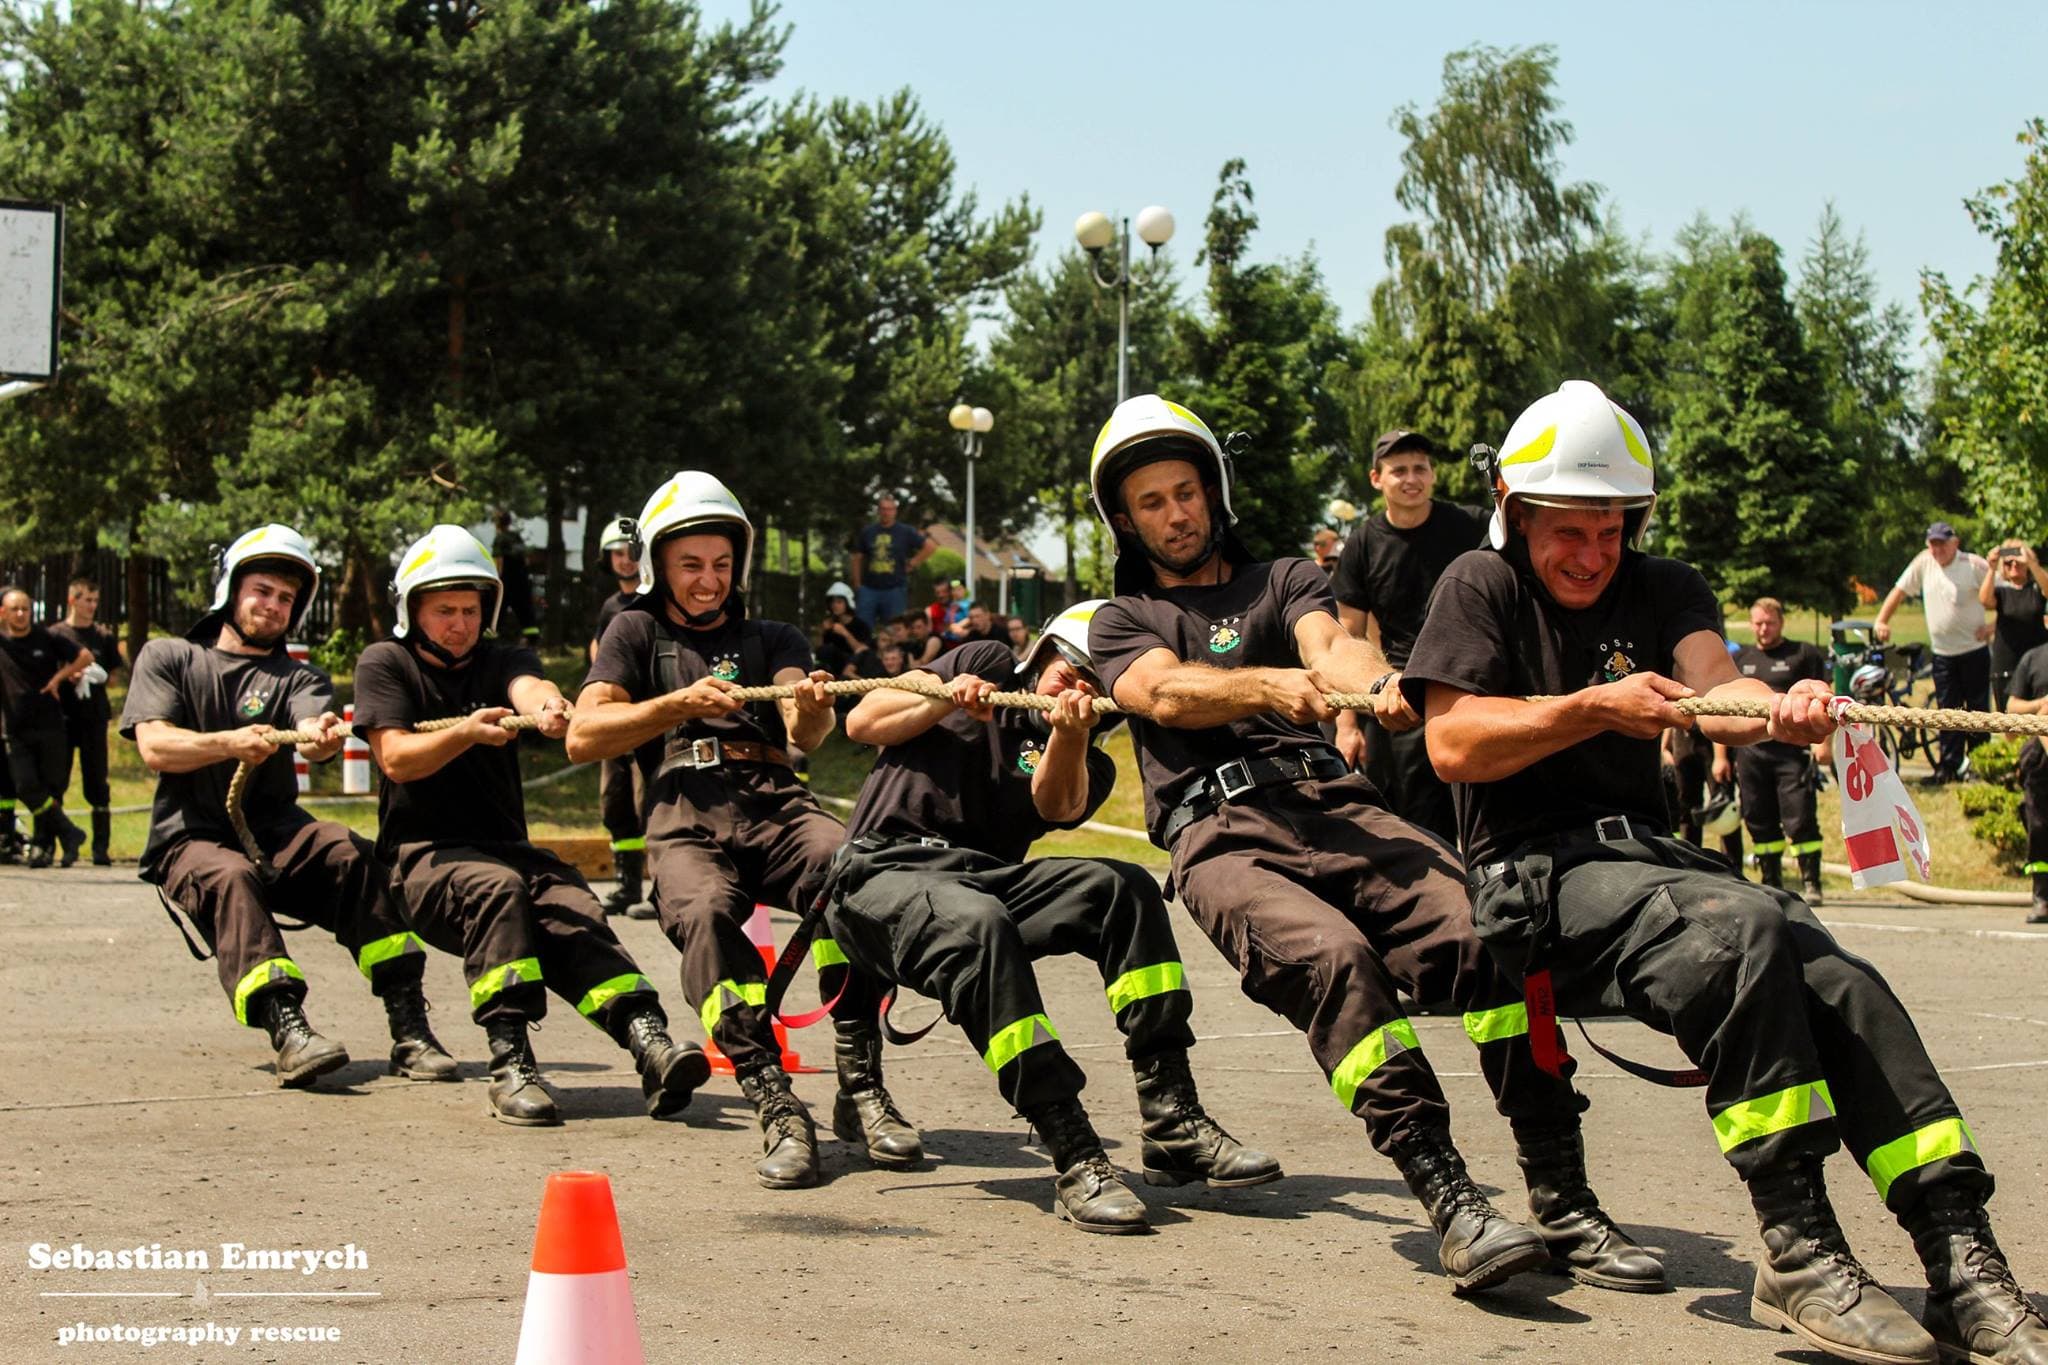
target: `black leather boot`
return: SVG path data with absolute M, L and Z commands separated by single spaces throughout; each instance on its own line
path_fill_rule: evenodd
M 420 982 L 410 982 L 395 988 L 382 998 L 393 1043 L 389 1063 L 391 1074 L 422 1081 L 456 1081 L 460 1079 L 457 1064 L 432 1033 L 427 1018 L 429 1007 Z
M 1783 889 L 1783 854 L 1775 853 L 1757 853 L 1756 858 L 1759 880 L 1763 886 L 1774 888 Z
M 1820 852 L 1800 852 L 1796 857 L 1802 889 L 1801 896 L 1809 906 L 1817 908 L 1823 904 L 1822 870 L 1821 865 L 1822 860 Z
M 60 867 L 70 867 L 76 864 L 80 853 L 87 841 L 86 832 L 78 826 L 59 808 L 53 808 L 51 813 L 56 836 L 61 848 Z
M 111 814 L 107 808 L 97 807 L 90 812 L 92 834 L 91 843 L 91 859 L 95 866 L 111 866 L 110 846 Z
M 701 1046 L 694 1042 L 676 1043 L 668 1034 L 663 1016 L 653 1009 L 644 1009 L 626 1020 L 623 1030 L 625 1043 L 640 1074 L 647 1115 L 659 1119 L 679 1113 L 687 1106 L 696 1089 L 710 1078 L 710 1064 Z
M 1576 1125 L 1517 1133 L 1518 1160 L 1524 1172 L 1537 1231 L 1548 1247 L 1552 1265 L 1582 1283 L 1627 1292 L 1661 1292 L 1669 1288 L 1662 1262 L 1623 1232 L 1601 1208 L 1587 1176 L 1582 1131 Z
M 346 1065 L 350 1058 L 341 1044 L 316 1033 L 307 1021 L 297 997 L 275 990 L 263 996 L 257 1013 L 276 1053 L 275 1068 L 280 1088 L 301 1088 L 310 1086 L 316 1078 Z
M 492 1115 L 501 1122 L 515 1126 L 556 1126 L 562 1122 L 555 1100 L 545 1088 L 527 1037 L 527 1021 L 519 1015 L 497 1014 L 488 1019 L 484 1025 L 490 1047 L 491 1086 L 488 1094 Z
M 1812 1158 L 1759 1173 L 1747 1182 L 1767 1253 L 1757 1270 L 1751 1309 L 1752 1321 L 1797 1335 L 1816 1348 L 1843 1359 L 1874 1365 L 1936 1365 L 1940 1358 L 1934 1338 L 1877 1284 L 1851 1252 L 1826 1195 L 1820 1159 Z
M 878 1166 L 893 1169 L 914 1168 L 924 1157 L 919 1132 L 900 1111 L 882 1083 L 882 1039 L 878 1022 L 872 1018 L 859 1022 L 835 1020 L 835 1058 L 838 1083 L 832 1122 L 833 1134 L 842 1141 L 864 1143 L 869 1159 Z
M 1454 1292 L 1462 1294 L 1489 1288 L 1514 1275 L 1546 1265 L 1551 1257 L 1545 1240 L 1529 1228 L 1510 1219 L 1494 1208 L 1470 1178 L 1461 1156 L 1444 1130 L 1424 1130 L 1402 1143 L 1393 1154 L 1402 1175 L 1427 1212 L 1433 1227 L 1440 1237 L 1439 1262 L 1452 1279 Z
M 1143 1203 L 1122 1183 L 1078 1097 L 1037 1106 L 1024 1114 L 1047 1144 L 1057 1173 L 1055 1184 L 1055 1213 L 1084 1231 L 1108 1234 L 1132 1234 L 1148 1230 Z
M 2048 1365 L 2048 1325 L 2017 1283 L 1992 1232 L 1982 1196 L 1946 1183 L 1928 1189 L 1917 1209 L 1899 1219 L 1910 1234 L 1927 1273 L 1929 1291 L 1923 1323 L 1946 1358 L 1993 1365 Z
M 614 850 L 612 854 L 614 873 L 614 889 L 600 902 L 607 917 L 624 914 L 639 897 L 639 874 L 632 861 L 640 855 L 634 852 Z
M 16 821 L 15 810 L 11 802 L 6 808 L 0 810 L 0 864 L 13 864 L 21 861 L 24 850 L 24 843 Z M 2040 882 L 2042 878 L 2036 877 L 2036 883 Z M 0 762 L 4 762 L 4 756 L 0 756 Z
M 743 1093 L 755 1109 L 763 1136 L 763 1156 L 756 1169 L 761 1185 L 771 1189 L 805 1188 L 818 1184 L 820 1171 L 814 1124 L 808 1111 L 792 1091 L 788 1076 L 780 1066 L 772 1063 L 743 1073 L 737 1078 Z
M 2048 874 L 2036 873 L 2031 875 L 2031 905 L 2027 919 L 2027 923 L 2048 923 Z
M 1201 1179 L 1214 1188 L 1236 1188 L 1266 1183 L 1281 1178 L 1282 1170 L 1277 1158 L 1239 1143 L 1207 1114 L 1200 1100 L 1185 1051 L 1174 1051 L 1133 1064 L 1142 1123 L 1141 1157 L 1145 1184 L 1157 1186 L 1177 1186 Z

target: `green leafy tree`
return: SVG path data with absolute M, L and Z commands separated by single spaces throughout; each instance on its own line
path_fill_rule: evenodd
M 1194 382 L 1190 405 L 1221 438 L 1242 431 L 1246 440 L 1231 493 L 1240 537 L 1258 557 L 1301 554 L 1313 526 L 1321 523 L 1323 501 L 1338 465 L 1347 458 L 1341 410 L 1321 390 L 1324 373 L 1349 353 L 1335 309 L 1313 258 L 1258 264 L 1250 259 L 1250 240 L 1259 222 L 1244 161 L 1235 158 L 1222 166 L 1198 262 L 1207 266 L 1204 316 L 1183 318 L 1180 328 Z
M 2048 522 L 2048 122 L 2036 117 L 2018 133 L 2025 163 L 2018 178 L 1989 188 L 1964 202 L 1974 224 L 1997 248 L 1994 272 L 1959 291 L 1939 272 L 1923 273 L 1921 303 L 1938 349 L 1936 440 L 1967 476 L 1964 495 L 1993 533 L 2039 536 Z
M 1846 602 L 1858 506 L 1859 465 L 1830 442 L 1827 407 L 1791 301 L 1778 247 L 1771 239 L 1742 225 L 1725 233 L 1698 222 L 1685 232 L 1670 284 L 1678 302 L 1669 358 L 1673 373 L 1671 432 L 1660 462 L 1659 524 L 1672 552 L 1696 565 L 1725 600 L 1742 601 L 1763 593 L 1830 610 Z

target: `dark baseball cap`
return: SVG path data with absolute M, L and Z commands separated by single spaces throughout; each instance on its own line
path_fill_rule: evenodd
M 1925 539 L 1930 542 L 1937 541 L 1943 541 L 1957 538 L 1957 533 L 1952 525 L 1944 520 L 1938 520 L 1931 523 L 1927 529 Z
M 1373 462 L 1376 466 L 1380 461 L 1401 450 L 1418 450 L 1434 458 L 1437 452 L 1433 443 L 1420 434 L 1404 429 L 1396 429 L 1382 434 L 1376 440 L 1373 452 Z

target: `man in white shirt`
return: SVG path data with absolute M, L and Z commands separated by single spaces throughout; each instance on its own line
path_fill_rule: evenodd
M 1923 597 L 1932 650 L 1936 703 L 1940 707 L 1982 710 L 1986 707 L 1990 675 L 1989 640 L 1993 630 L 1976 591 L 1990 567 L 1980 555 L 1962 552 L 1956 531 L 1947 521 L 1934 521 L 1926 532 L 1927 549 L 1913 558 L 1879 609 L 1873 632 L 1879 643 L 1890 640 L 1889 618 L 1907 597 Z M 1966 753 L 1963 733 L 1942 732 L 1935 781 L 1956 780 Z

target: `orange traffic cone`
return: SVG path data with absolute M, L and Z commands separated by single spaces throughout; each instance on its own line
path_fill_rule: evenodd
M 778 960 L 769 910 L 766 906 L 757 903 L 747 924 L 748 935 L 763 959 L 765 970 L 771 978 Z M 791 1074 L 814 1074 L 818 1069 L 804 1065 L 800 1054 L 789 1046 L 787 1030 L 778 1020 L 771 1024 L 781 1053 L 782 1070 Z M 708 1036 L 704 1047 L 714 1074 L 734 1075 L 733 1063 Z
M 645 1365 L 609 1177 L 596 1172 L 567 1172 L 549 1175 L 541 1205 L 515 1365 Z

